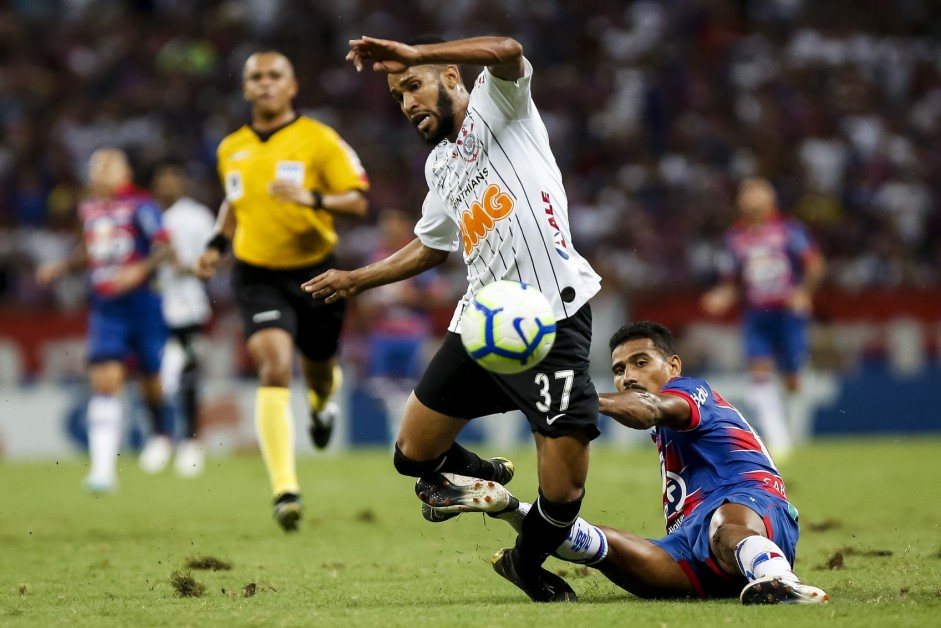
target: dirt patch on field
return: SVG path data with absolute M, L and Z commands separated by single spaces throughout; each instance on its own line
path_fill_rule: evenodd
M 227 561 L 210 556 L 204 556 L 202 557 L 192 558 L 187 561 L 185 566 L 190 569 L 201 570 L 210 570 L 214 571 L 227 570 L 232 570 L 232 563 Z
M 205 592 L 205 585 L 199 582 L 188 572 L 177 571 L 170 575 L 171 584 L 176 592 L 181 597 L 201 597 Z

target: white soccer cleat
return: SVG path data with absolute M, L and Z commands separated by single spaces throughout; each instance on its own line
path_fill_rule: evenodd
M 416 484 L 416 493 L 421 501 L 432 508 L 440 521 L 446 518 L 439 515 L 471 512 L 497 513 L 507 509 L 513 498 L 503 485 L 493 481 L 449 473 L 439 473 L 427 478 L 420 478 Z
M 205 450 L 202 443 L 193 439 L 188 439 L 181 442 L 177 447 L 174 463 L 174 470 L 178 476 L 189 478 L 195 477 L 201 474 L 204 466 Z
M 169 437 L 165 436 L 156 436 L 148 439 L 139 459 L 139 465 L 142 470 L 147 473 L 153 474 L 161 472 L 168 466 L 173 452 L 173 446 Z
M 82 481 L 83 488 L 90 493 L 96 495 L 101 495 L 111 493 L 115 491 L 117 486 L 117 481 L 113 478 L 101 478 L 88 475 Z
M 740 595 L 740 599 L 743 605 L 777 604 L 820 604 L 829 602 L 829 595 L 821 589 L 800 582 L 796 580 L 786 579 L 779 576 L 768 576 L 750 582 L 743 590 Z

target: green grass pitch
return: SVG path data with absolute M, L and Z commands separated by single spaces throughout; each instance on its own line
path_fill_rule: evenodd
M 608 583 L 598 572 L 549 559 L 548 567 L 565 575 L 581 597 L 579 605 L 535 605 L 493 572 L 488 561 L 493 551 L 512 542 L 514 532 L 504 523 L 469 514 L 438 525 L 422 521 L 412 481 L 395 475 L 388 452 L 370 451 L 304 458 L 299 463 L 306 507 L 301 532 L 286 536 L 272 520 L 263 463 L 255 455 L 213 459 L 202 477 L 186 481 L 171 474 L 144 476 L 130 456 L 122 465 L 118 493 L 95 498 L 79 489 L 85 465 L 79 460 L 26 464 L 0 463 L 0 626 L 616 626 L 941 626 L 941 489 L 936 481 L 941 470 L 941 439 L 907 438 L 815 442 L 781 464 L 792 500 L 801 511 L 802 532 L 796 569 L 802 578 L 827 590 L 833 599 L 828 606 L 742 607 L 736 601 L 649 602 L 637 600 Z M 652 448 L 625 452 L 595 447 L 583 515 L 590 520 L 653 536 L 662 535 L 657 454 Z M 532 498 L 535 488 L 533 451 L 501 452 L 481 449 L 481 455 L 513 454 L 519 472 L 511 487 L 522 498 Z M 174 575 L 204 589 L 200 597 L 181 597 L 170 581 Z M 226 562 L 230 569 L 186 569 L 187 562 L 206 557 Z

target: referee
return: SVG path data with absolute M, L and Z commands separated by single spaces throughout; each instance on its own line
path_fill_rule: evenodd
M 296 531 L 302 510 L 295 463 L 289 395 L 294 347 L 298 348 L 311 412 L 311 435 L 316 448 L 327 446 L 338 409 L 329 397 L 341 384 L 336 357 L 345 308 L 342 301 L 330 304 L 313 300 L 299 287 L 306 279 L 336 266 L 334 251 L 338 239 L 333 224 L 334 215 L 364 217 L 367 207 L 368 179 L 355 153 L 332 128 L 296 113 L 291 101 L 299 91 L 292 64 L 282 53 L 261 50 L 248 58 L 243 69 L 243 96 L 251 106 L 251 122 L 224 138 L 217 149 L 218 169 L 225 192 L 214 235 L 197 264 L 197 275 L 210 279 L 231 242 L 234 258 L 233 283 L 249 352 L 259 379 L 254 414 L 256 430 L 274 495 L 274 516 L 285 531 Z

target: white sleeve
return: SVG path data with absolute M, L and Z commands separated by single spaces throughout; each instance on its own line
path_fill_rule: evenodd
M 459 231 L 456 224 L 449 215 L 437 194 L 429 190 L 422 205 L 422 215 L 415 227 L 414 232 L 424 245 L 430 248 L 447 251 L 457 251 L 459 244 Z
M 494 113 L 507 120 L 524 119 L 531 117 L 532 100 L 531 95 L 531 81 L 533 69 L 531 64 L 524 56 L 523 61 L 523 76 L 515 81 L 510 81 L 499 78 L 490 73 L 489 69 L 485 68 L 477 78 L 472 95 L 472 105 L 480 107 L 490 113 Z M 479 98 L 473 98 L 476 93 Z

